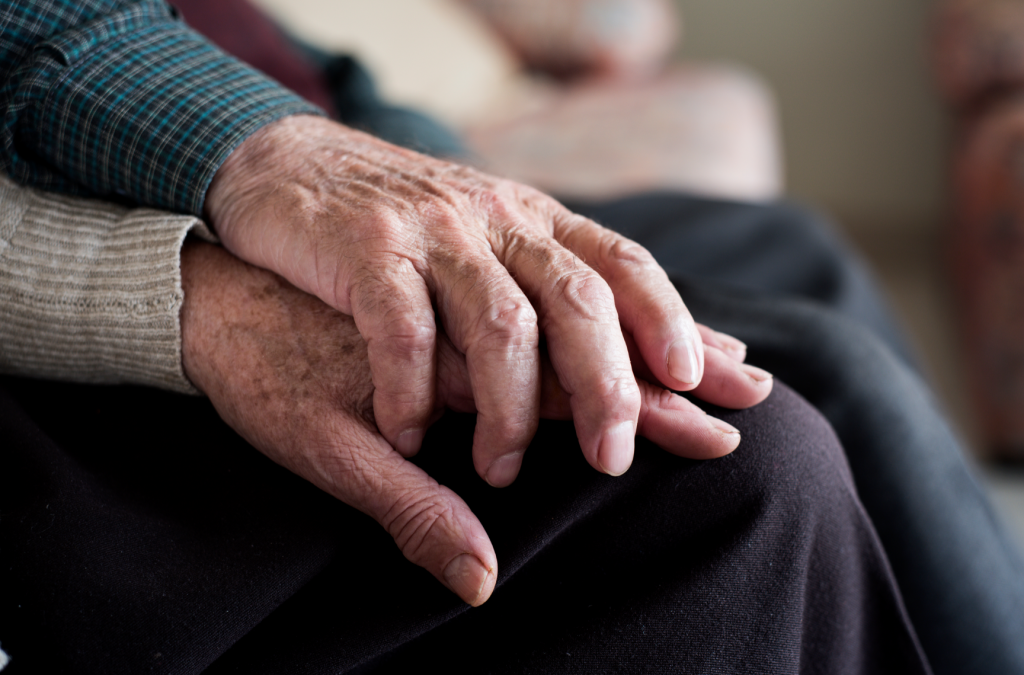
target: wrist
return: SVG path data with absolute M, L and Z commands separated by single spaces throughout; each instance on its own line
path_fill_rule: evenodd
M 279 183 L 289 172 L 287 166 L 297 158 L 304 157 L 300 147 L 307 132 L 324 124 L 334 124 L 324 118 L 308 115 L 294 115 L 277 120 L 259 129 L 239 145 L 225 160 L 217 170 L 206 193 L 203 212 L 207 221 L 222 237 L 232 221 L 232 211 L 249 199 L 265 196 L 268 187 Z
M 207 359 L 208 349 L 206 334 L 213 325 L 209 310 L 211 303 L 211 291 L 216 289 L 216 280 L 211 278 L 221 255 L 228 255 L 219 246 L 189 239 L 181 247 L 181 279 L 183 294 L 183 301 L 180 314 L 182 363 L 184 373 L 194 387 L 204 394 L 208 394 L 207 387 Z

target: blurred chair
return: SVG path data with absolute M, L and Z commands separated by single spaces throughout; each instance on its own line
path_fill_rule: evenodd
M 291 32 L 327 51 L 353 53 L 373 71 L 385 100 L 427 111 L 463 133 L 485 169 L 534 185 L 563 198 L 597 200 L 652 190 L 666 190 L 749 201 L 776 198 L 783 184 L 773 99 L 757 77 L 739 68 L 671 62 L 683 27 L 672 0 L 332 0 L 254 0 Z
M 466 129 L 468 143 L 490 169 L 565 198 L 602 200 L 653 190 L 672 190 L 730 199 L 760 201 L 778 197 L 782 186 L 781 158 L 772 95 L 756 76 L 742 69 L 718 65 L 670 64 L 682 27 L 672 3 L 664 0 L 460 0 L 479 14 L 519 60 L 522 71 L 531 73 L 533 85 Z
M 1024 3 L 1020 0 L 948 0 L 939 6 L 934 27 L 933 60 L 938 86 L 954 114 L 956 126 L 952 180 L 954 207 L 949 240 L 949 257 L 958 305 L 960 331 L 966 368 L 989 452 L 997 459 L 1024 464 Z

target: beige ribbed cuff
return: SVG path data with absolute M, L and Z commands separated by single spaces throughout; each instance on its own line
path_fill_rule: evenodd
M 91 383 L 132 383 L 192 394 L 198 393 L 184 375 L 181 360 L 180 313 L 183 301 L 180 262 L 181 245 L 189 231 L 213 242 L 216 237 L 199 219 L 146 209 L 131 209 L 99 201 L 55 195 L 19 186 L 0 174 L 0 373 Z

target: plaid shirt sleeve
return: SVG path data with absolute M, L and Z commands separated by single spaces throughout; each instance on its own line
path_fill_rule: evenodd
M 5 0 L 0 6 L 0 168 L 17 182 L 50 190 L 106 197 L 201 216 L 206 191 L 214 174 L 232 150 L 254 131 L 270 122 L 292 114 L 321 114 L 319 110 L 282 86 L 222 52 L 186 26 L 163 0 Z

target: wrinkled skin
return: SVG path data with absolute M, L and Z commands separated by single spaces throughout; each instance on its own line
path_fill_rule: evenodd
M 376 392 L 367 341 L 362 338 L 354 320 L 295 287 L 277 275 L 246 264 L 219 247 L 189 241 L 182 252 L 182 273 L 185 301 L 182 311 L 183 361 L 187 376 L 211 401 L 225 421 L 257 449 L 325 491 L 376 519 L 392 535 L 407 559 L 423 567 L 470 605 L 480 605 L 490 596 L 497 577 L 497 559 L 484 528 L 464 502 L 391 447 L 375 426 Z M 687 400 L 630 373 L 640 399 L 637 415 L 637 431 L 670 452 L 697 459 L 720 457 L 736 448 L 741 438 L 734 428 L 707 415 Z M 706 374 L 694 394 L 712 403 L 731 408 L 749 407 L 763 400 L 771 391 L 772 379 L 766 372 L 743 364 L 743 344 L 700 325 Z M 472 372 L 466 358 L 442 332 L 437 346 L 436 393 L 430 415 L 434 420 L 445 407 L 467 412 L 477 411 Z M 571 396 L 551 365 L 542 361 L 537 412 L 546 418 L 569 419 L 575 412 Z
M 207 194 L 206 213 L 227 248 L 242 260 L 272 271 L 341 312 L 352 316 L 365 344 L 373 385 L 373 415 L 382 436 L 405 457 L 416 453 L 439 402 L 437 363 L 439 327 L 465 359 L 478 420 L 473 450 L 475 468 L 492 486 L 507 486 L 516 479 L 524 452 L 537 428 L 541 402 L 542 340 L 561 389 L 566 392 L 583 453 L 595 469 L 618 476 L 629 468 L 644 398 L 634 377 L 629 348 L 658 383 L 676 391 L 689 391 L 700 383 L 705 371 L 703 338 L 668 277 L 644 248 L 567 210 L 555 200 L 531 188 L 465 167 L 411 152 L 321 118 L 295 115 L 264 127 L 236 149 L 218 171 Z

